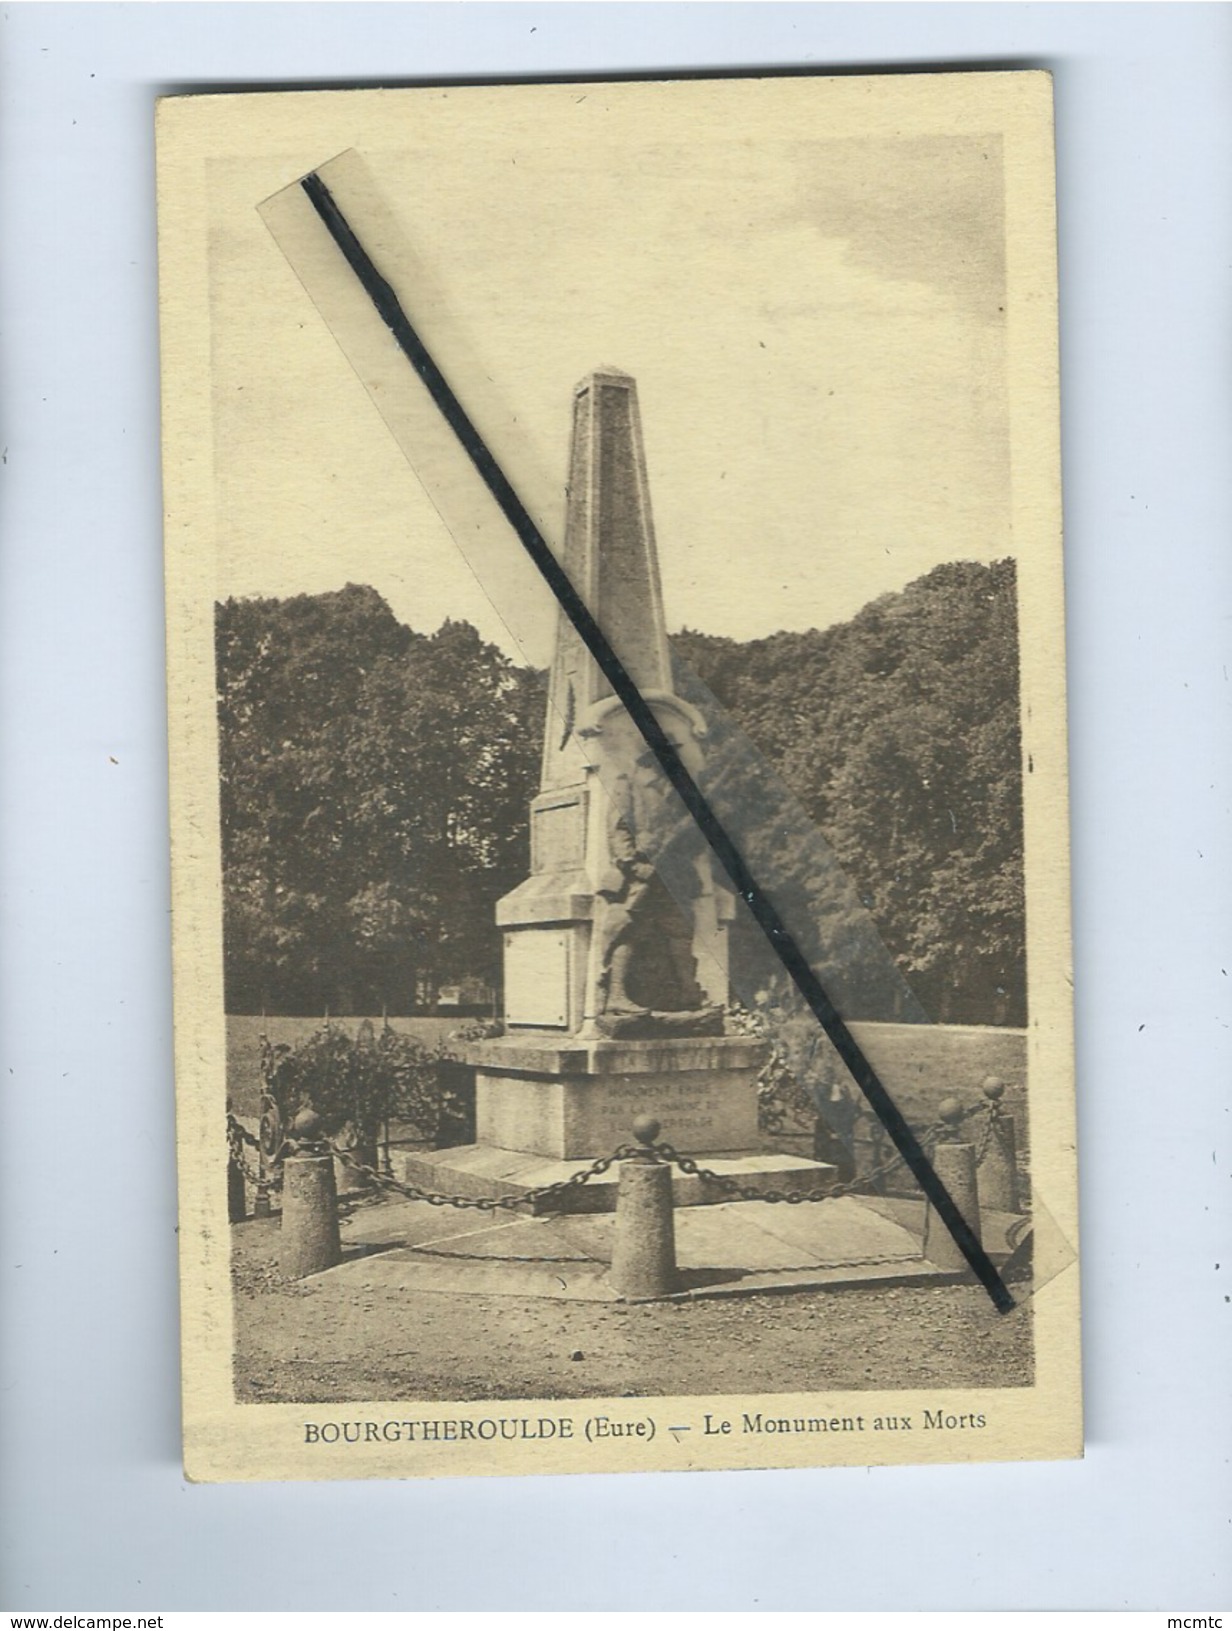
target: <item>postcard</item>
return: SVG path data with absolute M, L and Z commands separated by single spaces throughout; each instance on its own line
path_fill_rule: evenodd
M 1051 79 L 1040 71 L 509 84 L 175 96 L 158 105 L 158 177 L 185 1471 L 206 1481 L 788 1467 L 1075 1457 L 1082 1453 Z

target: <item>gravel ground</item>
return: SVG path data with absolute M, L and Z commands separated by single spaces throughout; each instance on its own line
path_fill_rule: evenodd
M 263 1218 L 233 1227 L 236 1324 L 236 1393 L 240 1402 L 316 1402 L 379 1399 L 440 1400 L 603 1397 L 941 1387 L 1009 1387 L 1030 1385 L 1033 1365 L 1030 1303 L 1000 1316 L 979 1286 L 893 1287 L 632 1305 L 431 1292 L 409 1293 L 396 1300 L 345 1281 L 286 1282 L 277 1272 L 277 1220 Z

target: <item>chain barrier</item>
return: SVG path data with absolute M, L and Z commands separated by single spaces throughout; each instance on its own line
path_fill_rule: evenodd
M 881 1167 L 846 1184 L 821 1191 L 795 1189 L 787 1191 L 766 1190 L 756 1185 L 742 1185 L 737 1179 L 722 1175 L 679 1153 L 670 1144 L 640 1145 L 620 1145 L 614 1152 L 566 1178 L 516 1195 L 477 1197 L 431 1191 L 395 1179 L 331 1144 L 329 1151 L 376 1186 L 434 1206 L 485 1212 L 509 1211 L 569 1193 L 608 1171 L 615 1162 L 633 1157 L 650 1158 L 664 1164 L 676 1165 L 686 1176 L 694 1176 L 739 1199 L 794 1204 L 835 1199 L 858 1191 L 905 1162 L 899 1153 Z M 558 1261 L 562 1259 L 526 1259 L 526 1261 Z M 926 1139 L 937 1130 L 928 1129 Z
M 877 1166 L 841 1184 L 823 1189 L 771 1190 L 720 1173 L 679 1152 L 670 1143 L 619 1145 L 612 1153 L 564 1179 L 514 1195 L 476 1196 L 431 1191 L 399 1180 L 329 1142 L 327 1151 L 379 1189 L 434 1206 L 491 1213 L 513 1211 L 571 1193 L 608 1171 L 617 1162 L 635 1156 L 675 1166 L 686 1176 L 694 1177 L 734 1199 L 792 1205 L 823 1202 L 863 1193 L 906 1165 L 906 1158 L 898 1151 Z M 976 1105 L 965 1109 L 961 1116 L 934 1123 L 924 1129 L 919 1141 L 930 1160 L 938 1142 L 953 1139 L 960 1123 L 983 1111 L 988 1110 L 976 1156 L 977 1168 L 983 1161 L 994 1135 L 998 1116 L 996 1107 Z M 254 1171 L 244 1154 L 245 1147 L 260 1151 L 262 1143 L 229 1112 L 226 1120 L 231 1157 L 251 1183 L 280 1187 L 280 1173 Z M 547 1257 L 500 1260 L 534 1262 L 581 1262 L 589 1259 Z M 863 1259 L 839 1266 L 863 1266 L 882 1261 Z M 271 1166 L 280 1163 L 286 1144 L 276 1154 Z M 450 1253 L 430 1253 L 428 1248 L 414 1248 L 430 1255 L 457 1255 Z M 886 1262 L 915 1260 L 894 1258 Z
M 863 1174 L 858 1173 L 851 1179 L 827 1192 L 828 1197 L 833 1198 L 866 1192 L 870 1187 L 875 1187 L 892 1174 L 907 1166 L 906 1159 L 900 1152 L 896 1151 L 883 1161 Z M 921 1147 L 931 1161 L 944 1124 L 936 1124 L 925 1129 L 920 1138 Z
M 274 1187 L 279 1181 L 273 1174 L 263 1173 L 259 1166 L 254 1167 L 245 1154 L 245 1149 L 256 1149 L 260 1154 L 260 1140 L 250 1132 L 232 1113 L 227 1113 L 227 1134 L 230 1159 L 248 1182 L 256 1186 Z
M 983 1165 L 993 1140 L 997 1135 L 1001 1114 L 999 1107 L 994 1101 L 985 1106 L 987 1113 L 985 1121 L 975 1153 L 975 1165 L 977 1169 Z
M 633 1154 L 639 1146 L 621 1145 L 609 1155 L 564 1179 L 514 1195 L 476 1197 L 430 1191 L 401 1181 L 360 1160 L 351 1152 L 329 1143 L 327 1152 L 377 1187 L 433 1206 L 485 1212 L 511 1211 L 573 1191 L 609 1170 L 613 1164 Z M 272 1171 L 267 1174 L 254 1170 L 243 1154 L 246 1147 L 261 1151 L 261 1142 L 232 1114 L 228 1112 L 227 1129 L 230 1155 L 250 1182 L 275 1187 L 281 1184 L 281 1175 Z M 285 1142 L 272 1159 L 271 1166 L 278 1164 L 289 1147 Z
M 833 1198 L 836 1192 L 832 1189 L 823 1191 L 794 1189 L 783 1191 L 766 1190 L 757 1185 L 743 1184 L 737 1179 L 700 1165 L 696 1160 L 679 1154 L 671 1144 L 661 1143 L 650 1147 L 650 1153 L 662 1163 L 676 1166 L 685 1175 L 698 1178 L 702 1182 L 735 1199 L 794 1205 L 809 1202 L 819 1202 Z
M 668 1165 L 733 1199 L 791 1205 L 818 1203 L 865 1192 L 908 1164 L 898 1151 L 875 1167 L 839 1185 L 823 1189 L 769 1190 L 720 1173 L 679 1152 L 670 1143 L 624 1144 L 569 1177 L 516 1195 L 476 1196 L 436 1192 L 400 1180 L 359 1159 L 354 1153 L 327 1142 L 321 1150 L 344 1163 L 378 1190 L 430 1205 L 489 1214 L 508 1213 L 568 1195 L 611 1169 L 617 1162 L 632 1158 Z M 956 1141 L 962 1125 L 981 1113 L 985 1116 L 974 1155 L 977 1168 L 984 1162 L 1001 1120 L 1000 1108 L 994 1103 L 971 1106 L 927 1126 L 918 1137 L 931 1160 L 939 1143 Z M 255 1170 L 246 1152 L 264 1154 L 261 1141 L 228 1111 L 227 1134 L 230 1157 L 250 1183 L 271 1189 L 281 1187 L 281 1162 L 295 1147 L 285 1142 L 268 1160 L 268 1170 Z M 408 1248 L 415 1254 L 444 1260 L 560 1266 L 594 1265 L 599 1258 L 575 1254 L 538 1255 L 466 1253 L 422 1243 Z M 806 1274 L 819 1271 L 906 1267 L 926 1262 L 922 1252 L 864 1256 L 776 1267 L 775 1274 Z
M 229 1142 L 233 1148 L 240 1146 L 247 1146 L 254 1149 L 260 1150 L 260 1140 L 245 1127 L 232 1112 L 228 1111 L 227 1116 L 227 1129 Z
M 930 1124 L 919 1135 L 919 1144 L 931 1162 L 938 1143 L 955 1141 L 960 1127 L 985 1110 L 987 1106 L 977 1103 Z M 905 1156 L 892 1149 L 892 1154 L 866 1171 L 857 1173 L 842 1185 L 827 1192 L 831 1196 L 865 1192 L 907 1166 Z M 872 1139 L 855 1139 L 856 1143 L 871 1142 L 873 1156 L 890 1141 L 879 1121 L 874 1120 Z M 983 1160 L 984 1145 L 977 1158 L 977 1165 Z M 910 1181 L 915 1188 L 916 1182 L 913 1174 Z
M 327 1151 L 380 1189 L 431 1205 L 485 1213 L 508 1212 L 570 1192 L 608 1171 L 618 1161 L 634 1157 L 677 1166 L 681 1171 L 740 1199 L 796 1204 L 834 1199 L 851 1193 L 905 1163 L 901 1154 L 854 1181 L 825 1191 L 765 1191 L 714 1171 L 679 1153 L 670 1144 L 624 1145 L 567 1178 L 515 1196 L 477 1197 L 433 1192 L 398 1180 L 330 1143 Z M 429 1245 L 410 1246 L 413 1253 L 445 1260 L 561 1266 L 595 1264 L 600 1259 L 576 1254 L 535 1255 L 463 1253 Z M 860 1257 L 779 1267 L 776 1274 L 803 1274 L 819 1270 L 906 1266 L 925 1261 L 921 1253 Z M 227 1115 L 230 1153 L 250 1181 L 272 1183 L 273 1177 L 254 1172 L 244 1155 L 245 1148 L 261 1149 L 259 1141 L 231 1114 Z M 931 1142 L 944 1127 L 940 1124 L 927 1129 L 922 1142 Z
M 516 1195 L 476 1197 L 430 1191 L 398 1180 L 357 1159 L 350 1153 L 329 1144 L 329 1152 L 379 1187 L 434 1206 L 485 1212 L 510 1211 L 547 1199 L 572 1192 L 609 1170 L 613 1164 L 636 1153 L 640 1146 L 622 1145 L 610 1154 L 566 1178 Z
M 235 1158 L 235 1164 L 239 1169 L 246 1181 L 255 1186 L 259 1186 L 263 1184 L 268 1188 L 274 1188 L 278 1186 L 278 1180 L 270 1176 L 264 1176 L 259 1169 L 255 1167 L 240 1153 Z
M 676 1151 L 673 1146 L 664 1143 L 652 1146 L 652 1151 L 660 1161 L 677 1166 L 686 1175 L 695 1177 L 736 1199 L 793 1205 L 828 1201 L 866 1192 L 868 1188 L 907 1164 L 905 1156 L 897 1152 L 876 1167 L 841 1184 L 822 1189 L 767 1190 L 757 1185 L 743 1184 L 736 1178 L 721 1174 Z M 937 1143 L 953 1132 L 954 1122 L 936 1122 L 925 1129 L 918 1140 L 930 1159 Z M 979 1108 L 964 1113 L 964 1119 Z

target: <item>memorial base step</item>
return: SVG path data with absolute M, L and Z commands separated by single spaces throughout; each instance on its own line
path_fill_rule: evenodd
M 469 1199 L 523 1197 L 586 1170 L 593 1161 L 560 1159 L 477 1144 L 438 1151 L 391 1151 L 391 1162 L 396 1179 L 433 1194 L 462 1196 Z M 710 1154 L 698 1158 L 701 1165 L 763 1195 L 795 1190 L 825 1194 L 836 1183 L 836 1167 L 794 1155 L 757 1151 Z M 529 1201 L 530 1216 L 562 1211 L 572 1214 L 614 1212 L 621 1164 L 615 1161 L 607 1171 L 563 1193 Z M 683 1207 L 729 1202 L 734 1198 L 716 1186 L 675 1169 L 672 1188 L 674 1206 Z

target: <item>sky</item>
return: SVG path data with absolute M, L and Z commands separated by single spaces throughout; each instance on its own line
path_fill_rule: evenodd
M 1002 160 L 999 137 L 852 132 L 849 115 L 833 133 L 794 119 L 729 120 L 705 108 L 689 120 L 644 121 L 644 103 L 582 109 L 570 85 L 523 117 L 477 121 L 445 93 L 390 146 L 388 120 L 370 142 L 338 120 L 297 151 L 250 153 L 211 160 L 209 281 L 219 595 L 284 595 L 370 582 L 418 630 L 464 616 L 513 655 L 545 662 L 553 615 L 481 570 L 487 594 L 455 540 L 467 538 L 470 497 L 434 480 L 415 433 L 392 436 L 380 413 L 414 384 L 378 358 L 361 381 L 256 208 L 298 174 L 347 146 L 359 147 L 368 184 L 348 196 L 352 222 L 362 239 L 402 244 L 410 271 L 398 290 L 428 321 L 439 307 L 442 365 L 481 424 L 491 407 L 492 441 L 552 543 L 561 536 L 573 385 L 594 367 L 617 367 L 637 377 L 668 624 L 747 640 L 785 628 L 825 627 L 950 558 L 989 560 L 1010 553 Z M 344 341 L 348 319 L 323 305 Z M 527 599 L 522 618 L 508 616 L 511 596 Z

